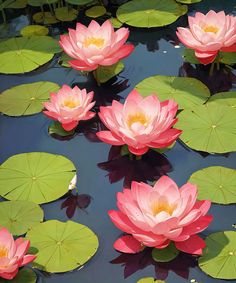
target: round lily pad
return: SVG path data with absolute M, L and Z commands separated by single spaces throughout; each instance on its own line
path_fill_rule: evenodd
M 33 262 L 36 268 L 49 272 L 67 272 L 83 265 L 95 254 L 99 245 L 97 236 L 88 227 L 81 224 L 70 221 L 64 223 L 56 220 L 49 220 L 34 227 L 26 234 L 31 243 L 32 251 L 36 251 L 37 259 Z
M 174 99 L 178 103 L 179 109 L 183 109 L 190 108 L 196 105 L 200 105 L 204 103 L 210 96 L 210 92 L 208 88 L 203 83 L 196 79 L 192 78 L 179 77 L 169 76 L 161 76 L 157 75 L 157 76 L 148 77 L 142 81 L 135 87 L 139 93 L 145 97 L 151 94 L 156 94 L 161 101 L 169 99 Z
M 144 277 L 146 278 L 141 278 L 141 279 L 136 282 L 138 283 L 165 283 L 165 281 L 160 280 L 156 280 L 152 277 Z
M 56 52 L 61 52 L 57 41 L 52 38 L 48 36 L 32 36 L 30 37 L 17 37 L 13 38 L 0 42 L 0 73 L 13 74 L 28 72 L 33 70 L 46 63 L 51 60 Z
M 131 26 L 138 27 L 148 27 L 146 28 L 154 27 L 158 27 L 168 25 L 174 22 L 181 16 L 187 13 L 188 7 L 185 5 L 178 4 L 175 0 L 132 0 L 120 6 L 117 11 L 116 15 L 119 21 Z
M 42 103 L 48 100 L 51 92 L 55 92 L 59 90 L 59 85 L 51 82 L 41 81 L 41 82 L 19 85 L 15 87 L 9 89 L 0 94 L 0 111 L 5 114 L 11 116 L 17 116 L 30 115 L 38 113 L 42 111 L 43 107 Z
M 61 7 L 56 9 L 55 10 L 55 14 L 57 19 L 64 22 L 71 21 L 75 20 L 77 18 L 78 14 L 78 10 L 76 10 L 72 8 L 65 7 Z
M 26 36 L 27 37 L 36 35 L 37 36 L 42 36 L 47 35 L 49 31 L 47 27 L 39 25 L 29 25 L 22 28 L 20 32 L 22 36 Z
M 36 23 L 41 24 L 48 25 L 58 23 L 58 21 L 55 16 L 50 13 L 51 12 L 38 12 L 33 15 L 33 19 Z
M 197 3 L 203 1 L 201 0 L 175 0 L 178 2 L 184 4 L 192 4 Z
M 0 195 L 5 198 L 11 200 L 28 200 L 40 204 L 49 202 L 57 199 L 68 192 L 68 188 L 76 170 L 73 163 L 64 156 L 40 152 L 33 152 L 29 153 L 24 153 L 15 155 L 6 160 L 0 167 Z
M 107 82 L 109 80 L 120 73 L 124 70 L 124 64 L 121 62 L 119 62 L 115 64 L 110 66 L 99 66 L 99 67 L 95 72 L 95 77 L 98 82 L 103 83 Z
M 77 5 L 80 6 L 89 4 L 95 1 L 93 0 L 65 0 L 66 2 L 73 5 Z
M 189 182 L 197 185 L 198 189 L 198 199 L 203 200 L 208 199 L 215 203 L 223 204 L 227 204 L 236 203 L 236 170 L 219 166 L 214 166 L 212 167 L 204 168 L 204 169 L 197 171 L 190 176 Z
M 199 266 L 202 271 L 214 278 L 221 279 L 232 280 L 236 279 L 236 232 L 234 231 L 222 231 L 224 232 L 219 232 L 211 234 L 205 240 L 206 244 L 206 248 L 204 249 L 203 256 L 200 257 L 199 262 Z
M 200 105 L 190 109 L 183 110 L 178 116 L 178 121 L 175 127 L 184 131 L 179 138 L 189 147 L 196 150 L 212 153 L 223 153 L 236 151 L 236 109 L 231 107 L 218 105 L 219 104 L 208 104 L 204 105 Z
M 26 0 L 13 0 L 15 1 L 11 1 L 11 3 L 4 8 L 11 9 L 21 9 L 26 8 L 26 7 L 28 3 L 28 1 Z
M 4 227 L 8 229 L 13 235 L 22 235 L 26 233 L 29 229 L 43 221 L 44 214 L 42 208 L 41 210 L 40 206 L 32 202 L 26 201 L 21 201 L 17 200 L 19 201 L 6 201 L 0 202 L 0 227 Z
M 172 260 L 178 256 L 179 252 L 176 248 L 174 244 L 172 242 L 169 246 L 163 249 L 157 249 L 155 247 L 152 251 L 152 258 L 157 262 L 168 262 Z
M 36 283 L 37 279 L 37 277 L 35 273 L 32 269 L 26 268 L 22 268 L 24 269 L 20 269 L 18 273 L 14 279 L 10 280 L 11 281 L 1 278 L 0 279 L 0 283 L 10 283 L 8 282 L 15 283 Z
M 85 11 L 85 15 L 91 18 L 97 18 L 106 14 L 106 8 L 103 6 L 94 6 L 90 8 Z
M 235 108 L 236 106 L 236 91 L 232 91 L 230 92 L 223 92 L 217 93 L 211 96 L 207 102 L 207 104 L 212 103 L 216 103 L 221 105 L 230 106 Z
M 53 4 L 58 2 L 58 0 L 28 0 L 28 4 L 34 7 L 40 7 L 44 5 L 45 4 Z

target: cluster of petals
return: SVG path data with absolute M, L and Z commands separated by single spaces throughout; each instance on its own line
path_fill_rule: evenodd
M 153 187 L 143 183 L 133 182 L 130 189 L 125 189 L 117 194 L 117 204 L 119 211 L 112 210 L 108 212 L 112 221 L 119 229 L 128 234 L 117 240 L 114 245 L 115 249 L 127 253 L 135 253 L 140 251 L 145 247 L 151 247 L 159 249 L 163 249 L 173 242 L 178 250 L 192 254 L 200 255 L 205 245 L 204 240 L 196 234 L 206 229 L 212 220 L 212 216 L 206 215 L 210 207 L 211 203 L 209 200 L 197 201 L 197 187 L 191 183 L 187 183 L 179 189 L 174 181 L 166 176 L 162 176 Z
M 121 28 L 115 31 L 109 19 L 100 26 L 96 21 L 92 20 L 88 27 L 85 26 L 80 23 L 77 23 L 76 29 L 69 29 L 68 35 L 61 35 L 60 40 L 60 45 L 63 49 L 65 53 L 75 60 L 69 61 L 70 66 L 75 69 L 82 71 L 92 71 L 98 68 L 99 65 L 104 66 L 108 66 L 112 65 L 116 63 L 120 60 L 126 57 L 133 51 L 134 47 L 132 44 L 125 44 L 128 38 L 129 34 L 128 28 Z
M 205 15 L 199 12 L 196 13 L 194 17 L 188 16 L 189 28 L 185 28 L 179 27 L 177 31 L 177 35 L 180 41 L 187 47 L 194 50 L 196 56 L 201 63 L 206 64 L 212 63 L 215 59 L 219 51 L 226 52 L 236 52 L 236 16 L 225 15 L 224 11 L 218 12 L 218 13 L 212 10 Z
M 134 89 L 128 96 L 124 104 L 124 105 L 114 100 L 111 106 L 100 107 L 100 111 L 99 116 L 102 121 L 109 131 L 101 131 L 96 134 L 100 140 L 112 145 L 128 145 L 129 151 L 136 155 L 141 155 L 147 152 L 149 148 L 164 148 L 170 146 L 178 137 L 181 133 L 181 131 L 171 127 L 178 121 L 175 116 L 179 106 L 172 100 L 167 100 L 163 102 L 159 101 L 155 94 L 144 98 Z
M 88 120 L 94 117 L 95 113 L 89 110 L 94 106 L 95 102 L 92 102 L 94 94 L 93 92 L 87 93 L 85 89 L 79 89 L 76 85 L 73 89 L 66 85 L 63 85 L 61 89 L 56 93 L 50 93 L 50 101 L 43 104 L 45 108 L 44 114 L 50 118 L 59 121 L 64 129 L 64 130 L 69 131 L 75 128 L 79 123 L 79 121 Z
M 6 228 L 2 228 L 0 231 L 0 277 L 9 280 L 13 279 L 17 274 L 20 267 L 21 267 L 33 261 L 36 257 L 36 256 L 30 254 L 26 255 L 30 245 L 30 241 L 23 239 L 25 238 L 18 238 L 18 239 L 14 241 L 13 237 Z

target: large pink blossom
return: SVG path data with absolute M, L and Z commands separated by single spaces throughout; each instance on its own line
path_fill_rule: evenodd
M 76 30 L 72 29 L 69 29 L 69 35 L 61 35 L 60 40 L 60 44 L 63 49 L 73 60 L 69 61 L 69 64 L 75 69 L 83 71 L 91 71 L 97 69 L 99 65 L 105 66 L 109 66 L 115 64 L 120 60 L 126 57 L 133 51 L 134 47 L 132 44 L 124 44 L 128 38 L 129 34 L 128 28 L 121 28 L 115 31 L 110 21 L 108 20 L 106 21 L 100 26 L 96 21 L 92 20 L 88 27 L 85 26 L 80 23 L 77 23 Z
M 17 274 L 19 269 L 19 267 L 23 266 L 33 261 L 36 257 L 36 256 L 30 254 L 26 255 L 27 252 L 29 248 L 30 244 L 29 240 L 25 240 L 24 238 L 18 238 L 18 239 L 14 241 L 13 237 L 6 228 L 2 228 L 0 231 L 0 277 L 9 280 L 13 279 Z
M 115 242 L 114 247 L 121 252 L 134 253 L 141 251 L 145 247 L 153 247 L 158 249 L 162 249 L 168 246 L 173 241 L 177 249 L 190 254 L 201 254 L 202 250 L 205 246 L 205 242 L 196 234 L 206 229 L 212 220 L 212 216 L 206 215 L 210 207 L 211 203 L 207 200 L 201 201 L 197 201 L 197 187 L 190 183 L 185 184 L 179 190 L 175 182 L 166 176 L 162 176 L 152 188 L 149 184 L 133 182 L 130 189 L 125 189 L 117 194 L 117 205 L 120 211 L 109 211 L 109 215 L 114 224 L 121 230 L 129 235 L 122 237 Z
M 92 92 L 87 93 L 85 89 L 80 90 L 76 85 L 73 89 L 66 85 L 63 85 L 61 89 L 56 93 L 51 93 L 49 102 L 45 102 L 43 106 L 47 109 L 43 113 L 53 120 L 58 120 L 62 125 L 62 126 L 67 132 L 75 128 L 81 120 L 88 120 L 94 117 L 96 113 L 88 111 L 94 106 L 95 102 L 92 102 L 94 93 Z
M 114 100 L 113 101 L 111 106 L 104 107 L 100 107 L 99 117 L 105 125 L 110 131 L 101 131 L 96 134 L 104 142 L 114 145 L 122 145 L 127 144 L 130 152 L 137 155 L 141 155 L 147 152 L 149 148 L 163 148 L 169 146 L 177 139 L 181 132 L 180 130 L 174 129 L 171 127 L 178 121 L 175 117 L 178 107 L 178 105 L 172 100 L 167 100 L 161 103 L 155 95 L 151 95 L 145 98 L 144 98 L 134 89 L 128 96 L 124 105 Z
M 236 16 L 225 15 L 224 11 L 216 13 L 215 11 L 211 10 L 205 15 L 199 12 L 196 13 L 194 17 L 188 16 L 189 28 L 185 28 L 179 27 L 177 33 L 179 40 L 187 47 L 191 49 L 195 50 L 195 54 L 199 61 L 204 64 L 208 64 L 214 61 L 219 51 L 228 52 L 236 52 Z

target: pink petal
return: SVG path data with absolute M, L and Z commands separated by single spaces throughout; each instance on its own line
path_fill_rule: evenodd
M 202 254 L 202 249 L 205 248 L 206 244 L 205 244 L 204 240 L 197 235 L 193 235 L 187 240 L 183 242 L 175 242 L 175 245 L 177 249 L 186 253 L 200 255 Z
M 108 131 L 99 131 L 101 132 L 97 132 L 96 134 L 99 139 L 104 142 L 112 145 L 124 145 L 124 142 L 122 140 L 115 136 L 114 135 L 112 132 Z
M 70 131 L 77 127 L 78 123 L 78 121 L 73 121 L 69 123 L 62 123 L 62 126 L 65 131 Z
M 130 152 L 134 154 L 135 155 L 139 156 L 145 154 L 149 149 L 149 147 L 145 146 L 141 148 L 135 148 L 131 146 L 128 146 Z
M 8 280 L 12 280 L 16 276 L 18 272 L 18 268 L 16 264 L 16 269 L 12 272 L 8 273 L 2 272 L 4 273 L 0 272 L 0 277 Z
M 86 62 L 78 60 L 72 60 L 68 62 L 71 67 L 77 70 L 84 71 L 90 71 L 94 70 L 98 68 L 98 65 L 97 64 L 93 65 L 88 65 Z
M 22 260 L 21 266 L 23 266 L 35 260 L 36 258 L 36 256 L 34 255 L 29 255 L 31 254 L 27 255 L 23 257 L 23 262 Z
M 122 237 L 117 240 L 116 241 L 113 246 L 117 250 L 124 253 L 133 254 L 137 253 L 143 250 L 143 245 L 132 236 L 131 235 L 127 235 Z

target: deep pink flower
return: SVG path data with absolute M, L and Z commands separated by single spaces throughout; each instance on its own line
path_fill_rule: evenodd
M 9 280 L 13 279 L 17 274 L 19 269 L 19 267 L 21 267 L 33 261 L 36 257 L 36 256 L 30 254 L 26 255 L 27 252 L 29 248 L 30 244 L 29 240 L 25 240 L 24 238 L 18 238 L 18 239 L 14 241 L 13 237 L 6 228 L 2 228 L 0 231 L 0 277 Z
M 236 52 L 236 17 L 228 15 L 225 15 L 224 11 L 216 13 L 215 11 L 211 10 L 205 15 L 201 13 L 197 12 L 194 17 L 188 16 L 189 28 L 185 28 L 179 27 L 177 33 L 179 40 L 187 47 L 191 49 L 195 50 L 195 54 L 199 61 L 204 64 L 208 64 L 214 61 L 219 51 L 228 52 Z
M 117 194 L 117 205 L 120 211 L 110 210 L 108 214 L 115 225 L 124 232 L 129 234 L 129 237 L 123 236 L 114 243 L 114 248 L 122 252 L 135 253 L 140 251 L 145 247 L 153 247 L 159 249 L 163 249 L 173 242 L 178 250 L 192 254 L 201 254 L 202 250 L 205 246 L 205 242 L 196 234 L 206 229 L 212 220 L 212 216 L 206 215 L 210 207 L 211 202 L 207 200 L 201 201 L 197 201 L 197 188 L 195 185 L 188 183 L 178 189 L 177 185 L 168 176 L 162 176 L 153 187 L 143 183 L 132 182 L 131 189 L 125 189 Z
M 126 57 L 133 51 L 134 47 L 132 44 L 124 44 L 128 38 L 129 34 L 128 28 L 121 28 L 115 31 L 110 21 L 108 20 L 106 21 L 100 26 L 96 21 L 92 20 L 88 27 L 85 26 L 77 22 L 76 30 L 72 29 L 69 29 L 69 35 L 61 35 L 60 40 L 60 45 L 63 49 L 70 57 L 76 59 L 74 60 L 68 61 L 72 68 L 82 71 L 91 71 L 97 69 L 99 65 L 105 66 L 109 66 L 115 64 L 120 60 Z
M 149 148 L 164 148 L 172 144 L 178 137 L 181 133 L 181 131 L 171 127 L 178 121 L 175 117 L 178 107 L 176 103 L 172 100 L 167 100 L 161 103 L 155 95 L 151 95 L 145 98 L 144 98 L 134 89 L 128 96 L 124 105 L 114 100 L 111 106 L 104 107 L 100 107 L 99 117 L 105 125 L 110 131 L 101 131 L 96 134 L 104 142 L 114 145 L 122 145 L 127 144 L 130 152 L 137 155 L 141 155 L 147 152 Z
M 75 128 L 81 120 L 88 120 L 94 117 L 96 113 L 88 111 L 94 106 L 95 102 L 92 102 L 93 98 L 93 92 L 87 93 L 85 89 L 80 90 L 76 85 L 73 89 L 66 85 L 63 85 L 61 89 L 56 93 L 51 93 L 50 101 L 43 104 L 46 109 L 43 113 L 53 120 L 58 120 L 62 125 L 62 126 L 67 132 Z

